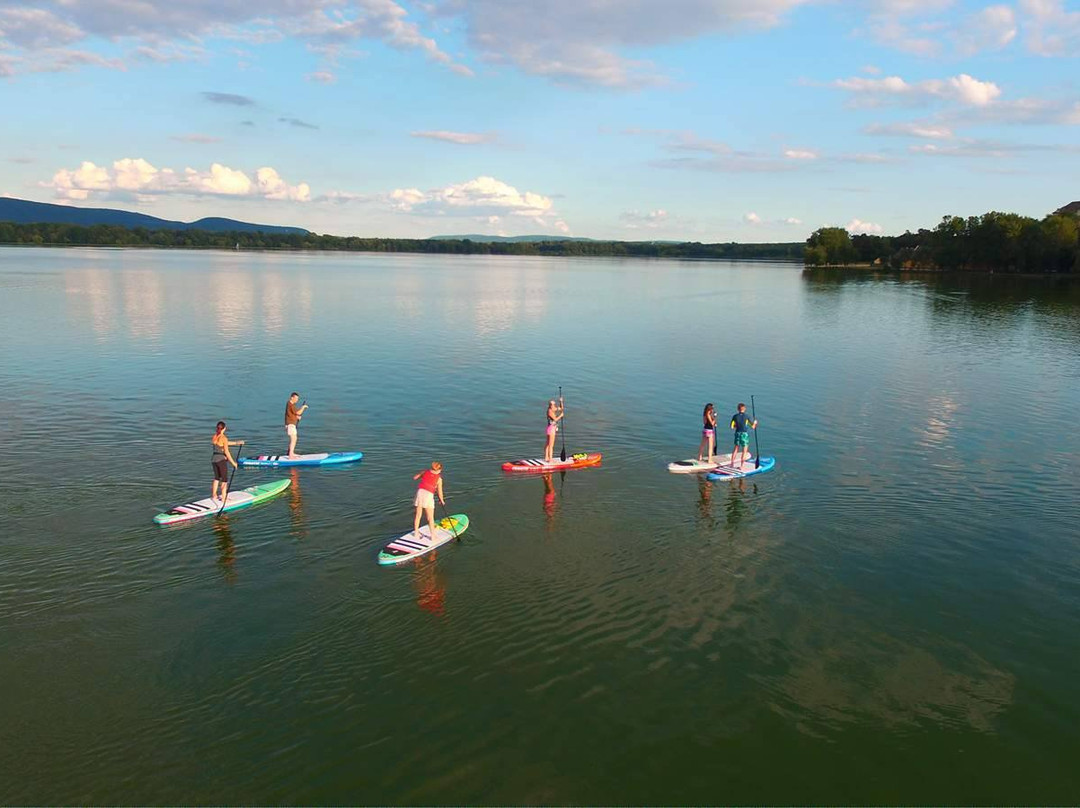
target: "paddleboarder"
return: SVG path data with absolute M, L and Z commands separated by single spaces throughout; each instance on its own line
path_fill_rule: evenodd
M 436 535 L 436 528 L 434 522 L 434 498 L 437 493 L 441 505 L 445 506 L 445 502 L 443 490 L 442 464 L 435 460 L 428 469 L 414 475 L 413 480 L 420 480 L 414 501 L 415 510 L 413 535 L 414 539 L 419 539 L 419 528 L 422 514 L 426 514 L 432 540 Z
M 737 467 L 741 471 L 749 453 L 749 444 L 750 430 L 757 428 L 758 424 L 757 420 L 752 420 L 746 413 L 746 407 L 745 403 L 738 403 L 737 412 L 731 418 L 730 426 L 734 431 L 734 445 L 731 460 L 731 466 L 736 467 L 735 458 L 737 454 L 742 453 Z
M 703 428 L 701 441 L 699 445 L 698 462 L 703 460 L 702 454 L 707 445 L 708 448 L 708 462 L 712 463 L 714 459 L 714 453 L 716 442 L 716 428 L 718 420 L 716 413 L 714 403 L 707 403 L 704 408 L 703 413 Z
M 564 409 L 562 396 L 557 400 L 550 400 L 547 409 L 546 443 L 544 453 L 544 461 L 549 463 L 553 461 L 553 450 L 555 439 L 559 426 L 559 421 L 564 417 Z
M 288 459 L 293 460 L 298 457 L 295 450 L 298 437 L 297 426 L 299 421 L 308 407 L 306 403 L 298 408 L 297 403 L 299 400 L 299 392 L 293 392 L 290 396 L 286 405 L 285 412 L 285 431 L 289 438 Z
M 214 476 L 212 484 L 212 493 L 211 500 L 223 502 L 227 499 L 229 480 L 228 467 L 231 463 L 233 469 L 237 468 L 237 464 L 230 451 L 230 446 L 244 446 L 244 441 L 230 441 L 226 434 L 226 425 L 225 421 L 218 421 L 212 440 L 213 449 L 212 460 L 212 465 Z M 220 501 L 218 497 L 219 485 L 221 494 Z

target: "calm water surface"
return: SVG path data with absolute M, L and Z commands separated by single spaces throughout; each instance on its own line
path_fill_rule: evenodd
M 0 798 L 3 803 L 321 803 L 1080 802 L 1080 468 L 1080 284 L 1021 279 L 809 274 L 789 265 L 509 258 L 0 249 L 0 383 L 7 462 L 0 497 Z M 291 475 L 293 487 L 275 501 L 215 520 L 164 529 L 150 523 L 157 510 L 207 493 L 212 424 L 223 417 L 251 451 L 282 451 L 281 415 L 291 389 L 308 399 L 300 449 L 363 449 L 363 463 L 346 468 L 239 472 L 244 485 Z M 703 403 L 714 400 L 723 416 L 755 394 L 764 452 L 779 458 L 775 473 L 722 485 L 667 473 L 665 463 L 696 453 Z M 379 568 L 377 549 L 411 525 L 412 474 L 434 458 L 444 461 L 449 505 L 473 520 L 465 539 L 410 567 Z M 541 451 L 545 400 L 565 388 L 568 450 L 605 452 L 604 466 L 543 480 L 504 477 L 500 462 Z

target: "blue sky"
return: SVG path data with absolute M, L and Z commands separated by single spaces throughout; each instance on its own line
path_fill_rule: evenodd
M 1061 0 L 991 3 L 927 0 L 806 1 L 802 0 L 441 0 L 408 3 L 391 0 L 60 0 L 34 3 L 0 0 L 0 96 L 6 125 L 0 130 L 0 194 L 76 205 L 122 207 L 180 220 L 219 215 L 343 235 L 422 236 L 461 233 L 562 233 L 603 238 L 765 241 L 799 240 L 823 224 L 886 234 L 935 224 L 943 215 L 1005 210 L 1040 216 L 1080 196 L 1080 5 Z

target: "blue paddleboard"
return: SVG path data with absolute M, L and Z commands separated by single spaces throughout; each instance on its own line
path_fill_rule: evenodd
M 360 460 L 363 456 L 363 452 L 347 452 L 325 453 L 302 454 L 293 459 L 289 459 L 287 455 L 259 455 L 252 457 L 242 457 L 238 460 L 239 465 L 251 467 L 319 466 L 340 464 L 354 462 Z
M 742 478 L 770 471 L 775 467 L 775 457 L 761 457 L 759 466 L 755 466 L 755 460 L 750 460 L 745 463 L 741 470 L 731 466 L 719 466 L 713 471 L 705 475 L 708 480 L 715 481 Z

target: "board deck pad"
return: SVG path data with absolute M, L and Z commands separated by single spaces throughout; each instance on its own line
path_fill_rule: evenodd
M 284 479 L 249 487 L 238 491 L 229 491 L 225 504 L 206 498 L 176 506 L 163 513 L 157 514 L 152 521 L 160 525 L 172 524 L 212 515 L 222 512 L 227 512 L 259 503 L 268 499 L 283 491 L 291 485 L 291 479 Z
M 730 466 L 720 466 L 707 474 L 707 479 L 713 481 L 737 479 L 771 471 L 775 465 L 775 457 L 763 457 L 760 461 L 760 466 L 755 466 L 754 462 L 746 462 L 741 469 Z
M 313 466 L 331 465 L 354 462 L 360 460 L 363 456 L 363 452 L 347 452 L 302 454 L 290 460 L 287 455 L 258 455 L 251 457 L 241 457 L 238 461 L 239 465 L 257 467 Z
M 436 522 L 435 537 L 432 541 L 429 525 L 425 524 L 419 528 L 419 538 L 411 531 L 389 543 L 379 554 L 377 562 L 381 565 L 398 564 L 423 555 L 458 537 L 468 529 L 470 519 L 464 514 L 456 514 Z
M 714 455 L 714 462 L 710 463 L 704 460 L 699 461 L 695 458 L 672 462 L 668 464 L 668 470 L 673 473 L 699 473 L 713 470 L 720 466 L 729 464 L 731 461 L 731 454 L 723 454 L 721 455 Z M 747 459 L 748 463 L 753 461 L 753 457 L 751 454 Z
M 541 459 L 523 459 L 505 462 L 502 466 L 503 471 L 527 473 L 548 472 L 595 466 L 600 464 L 602 460 L 602 453 L 578 453 L 567 457 L 566 462 L 556 458 L 551 461 L 545 461 Z

